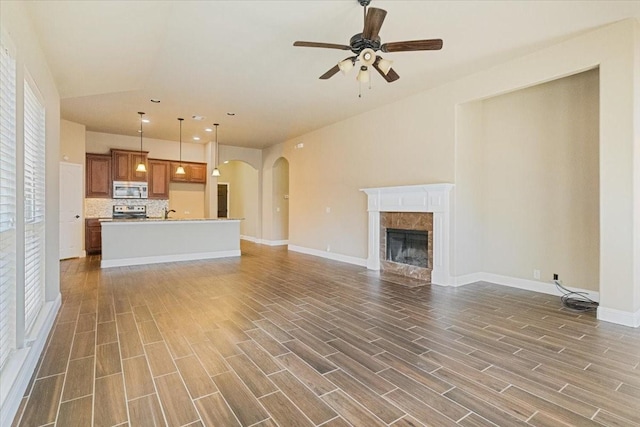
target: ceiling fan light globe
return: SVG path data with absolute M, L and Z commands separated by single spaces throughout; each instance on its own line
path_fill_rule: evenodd
M 367 68 L 363 66 L 359 72 L 356 78 L 360 83 L 365 83 L 369 82 L 370 76 L 369 77 L 369 72 Z
M 338 66 L 341 72 L 345 75 L 351 70 L 354 66 L 353 60 L 348 58 L 338 63 Z
M 374 50 L 370 48 L 366 48 L 360 53 L 359 58 L 363 65 L 368 66 L 372 65 L 375 62 L 376 58 L 375 52 Z
M 386 76 L 387 75 L 393 63 L 393 61 L 388 60 L 380 58 L 377 65 L 379 70 L 383 72 Z

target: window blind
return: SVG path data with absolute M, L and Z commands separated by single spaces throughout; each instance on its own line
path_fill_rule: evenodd
M 0 369 L 4 364 L 15 345 L 15 296 L 16 274 L 16 174 L 16 64 L 15 60 L 4 46 L 0 44 Z
M 43 304 L 44 296 L 44 259 L 45 235 L 45 110 L 28 81 L 25 80 L 24 87 L 24 199 L 25 249 L 24 259 L 25 273 L 25 327 L 28 331 L 33 324 Z

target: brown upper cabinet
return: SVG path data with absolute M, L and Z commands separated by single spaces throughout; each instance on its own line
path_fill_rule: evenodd
M 111 176 L 112 170 L 112 155 L 94 154 L 86 153 L 86 177 L 85 181 L 87 198 L 111 198 L 112 192 L 112 180 Z
M 207 163 L 185 162 L 171 162 L 170 169 L 171 167 L 171 181 L 174 182 L 202 183 L 206 183 L 207 173 Z M 181 163 L 184 168 L 186 173 L 183 175 L 176 175 L 177 168 Z
M 144 162 L 148 170 L 147 157 L 148 152 L 111 149 L 112 163 L 112 177 L 113 181 L 148 181 L 148 172 L 137 172 L 136 170 L 137 166 L 141 161 Z
M 148 159 L 148 199 L 169 199 L 169 192 L 170 162 L 165 160 L 152 159 Z

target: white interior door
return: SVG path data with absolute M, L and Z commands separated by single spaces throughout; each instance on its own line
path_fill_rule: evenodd
M 70 163 L 60 162 L 60 208 L 59 228 L 60 232 L 60 259 L 74 258 L 82 256 L 83 205 L 83 165 Z

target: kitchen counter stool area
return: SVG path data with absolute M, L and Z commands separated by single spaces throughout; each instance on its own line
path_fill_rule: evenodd
M 240 219 L 182 219 L 164 220 L 160 219 L 124 220 L 101 220 L 102 236 L 102 253 L 101 264 L 102 268 L 159 263 L 240 256 Z

